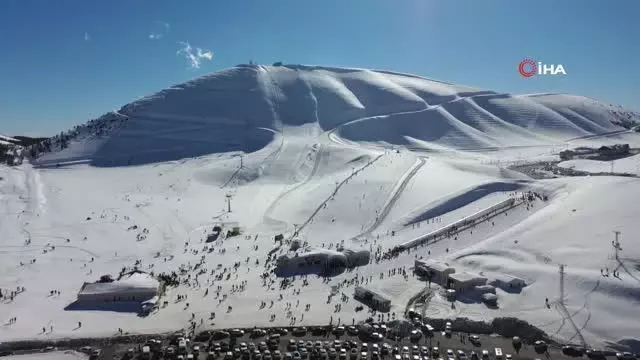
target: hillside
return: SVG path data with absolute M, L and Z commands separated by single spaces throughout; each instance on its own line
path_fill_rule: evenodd
M 609 176 L 576 177 L 536 180 L 506 167 L 514 163 L 558 160 L 558 152 L 569 147 L 627 143 L 634 149 L 640 146 L 640 135 L 626 128 L 639 114 L 579 96 L 560 94 L 508 95 L 387 71 L 285 65 L 281 66 L 236 66 L 153 94 L 41 143 L 37 160 L 14 167 L 0 167 L 0 289 L 5 295 L 24 285 L 26 289 L 0 304 L 3 316 L 19 320 L 0 328 L 0 340 L 113 335 L 119 327 L 130 333 L 159 332 L 195 326 L 196 330 L 225 327 L 322 325 L 365 321 L 372 313 L 356 310 L 361 303 L 351 298 L 356 284 L 377 289 L 391 300 L 391 314 L 402 318 L 408 305 L 433 318 L 466 317 L 483 321 L 502 316 L 520 317 L 560 340 L 600 346 L 638 342 L 640 323 L 630 316 L 636 312 L 640 277 L 640 247 L 635 237 L 640 210 L 633 202 L 640 189 L 638 178 Z M 118 301 L 87 304 L 76 300 L 82 284 L 133 269 L 175 275 L 178 283 L 167 287 L 159 309 L 144 317 Z M 462 289 L 452 308 L 440 285 L 430 284 L 412 272 L 416 258 L 446 262 L 459 273 L 468 272 L 492 282 L 504 276 L 518 276 L 526 285 L 519 290 L 497 286 L 498 306 L 492 308 Z M 275 275 L 276 256 L 328 252 L 340 248 L 371 251 L 371 263 L 329 277 L 299 276 L 285 280 Z M 224 235 L 212 242 L 205 242 L 215 226 L 222 226 Z M 563 295 L 559 290 L 561 264 L 566 265 Z M 422 290 L 430 295 L 425 301 L 411 303 Z M 614 231 L 622 232 L 614 249 Z M 389 258 L 392 249 L 406 249 Z M 236 228 L 240 236 L 225 236 Z M 273 240 L 282 234 L 283 244 Z M 289 251 L 292 244 L 303 248 Z
M 599 103 L 584 97 L 556 94 L 515 96 L 450 84 L 409 75 L 380 71 L 287 65 L 278 67 L 262 66 L 237 66 L 175 86 L 134 102 L 59 137 L 52 139 L 53 147 L 45 146 L 46 150 L 65 149 L 39 158 L 40 164 L 74 161 L 88 161 L 97 166 L 104 166 L 153 163 L 223 152 L 254 152 L 265 147 L 287 128 L 305 125 L 313 126 L 317 130 L 348 141 L 405 146 L 420 149 L 443 149 L 474 150 L 501 147 L 546 146 L 561 145 L 564 140 L 626 131 L 621 122 L 640 121 L 640 115 Z
M 20 141 L 14 138 L 4 135 L 0 134 L 0 144 L 7 145 L 12 144 L 16 144 L 20 142 Z

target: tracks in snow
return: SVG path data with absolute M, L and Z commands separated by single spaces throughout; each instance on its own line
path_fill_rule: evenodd
M 314 177 L 318 170 L 321 156 L 322 146 L 321 144 L 315 144 L 319 146 L 316 151 L 314 163 L 313 167 L 309 175 L 302 181 L 294 185 L 294 186 L 280 194 L 270 205 L 265 212 L 263 219 L 272 221 L 277 222 L 281 222 L 275 219 L 270 216 L 277 206 L 280 201 L 293 192 L 306 184 Z
M 392 190 L 391 195 L 374 221 L 369 227 L 362 232 L 351 239 L 352 241 L 361 240 L 379 227 L 388 215 L 409 182 L 418 171 L 423 167 L 426 162 L 426 158 L 419 158 L 408 171 L 406 171 L 396 184 Z
M 354 177 L 359 173 L 367 168 L 372 165 L 385 155 L 381 154 L 376 157 L 364 165 L 344 179 L 337 185 L 335 189 L 314 211 L 305 222 L 298 227 L 297 232 L 298 233 L 306 227 L 326 204 L 337 194 L 341 187 Z M 297 234 L 295 233 L 289 238 L 291 239 Z
M 501 95 L 502 94 L 494 94 L 478 93 L 465 96 L 458 96 L 452 99 L 435 105 L 431 105 L 425 102 L 425 108 L 415 110 L 392 112 L 384 114 L 380 114 L 358 118 L 344 123 L 328 131 L 328 136 L 331 141 L 343 145 L 353 146 L 345 139 L 341 138 L 335 133 L 345 126 L 359 122 L 373 119 L 383 117 L 416 114 L 432 111 L 437 111 L 441 109 L 446 112 L 445 105 L 469 99 L 473 99 L 477 97 L 481 97 Z

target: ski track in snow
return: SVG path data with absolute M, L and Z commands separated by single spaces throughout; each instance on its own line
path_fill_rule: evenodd
M 401 176 L 393 189 L 389 198 L 377 216 L 373 223 L 366 228 L 363 232 L 355 236 L 350 240 L 354 241 L 363 238 L 369 235 L 379 227 L 385 219 L 404 190 L 415 174 L 423 167 L 426 162 L 425 158 L 419 157 L 410 169 Z
M 328 202 L 339 193 L 340 188 L 346 184 L 350 180 L 363 170 L 370 166 L 380 159 L 385 154 L 380 154 L 372 160 L 367 163 L 354 172 L 337 184 L 335 189 L 330 196 L 320 203 L 320 204 L 309 217 L 306 221 L 301 224 L 297 229 L 297 233 L 299 234 L 313 219 Z

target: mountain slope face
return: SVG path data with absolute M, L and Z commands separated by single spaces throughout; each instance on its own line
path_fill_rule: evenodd
M 0 144 L 8 145 L 11 144 L 17 144 L 21 141 L 18 140 L 2 134 L 0 134 Z
M 381 71 L 289 65 L 278 67 L 243 65 L 217 72 L 167 89 L 122 107 L 119 111 L 93 121 L 92 129 L 111 129 L 106 133 L 76 132 L 62 142 L 64 151 L 42 157 L 40 163 L 80 160 L 87 160 L 98 166 L 121 165 L 158 162 L 231 151 L 253 152 L 264 147 L 273 140 L 275 135 L 289 128 L 312 124 L 322 131 L 347 140 L 423 148 L 426 144 L 460 150 L 473 150 L 496 147 L 551 145 L 573 138 L 587 137 L 626 130 L 620 125 L 637 122 L 640 117 L 636 114 L 582 97 L 557 94 L 514 96 L 460 86 L 409 75 Z

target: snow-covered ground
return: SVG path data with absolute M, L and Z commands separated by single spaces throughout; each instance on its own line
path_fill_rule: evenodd
M 20 286 L 27 290 L 0 303 L 0 340 L 113 335 L 120 328 L 131 333 L 158 332 L 186 327 L 193 316 L 198 328 L 271 325 L 308 324 L 362 321 L 371 314 L 355 311 L 356 301 L 342 302 L 339 296 L 328 299 L 332 287 L 356 277 L 392 296 L 393 311 L 400 315 L 410 299 L 427 285 L 411 275 L 410 267 L 418 256 L 450 261 L 457 269 L 488 274 L 502 273 L 520 276 L 530 284 L 519 294 L 498 291 L 500 308 L 491 310 L 481 303 L 458 303 L 455 309 L 435 295 L 425 312 L 433 316 L 487 319 L 498 316 L 519 316 L 557 337 L 575 340 L 580 336 L 593 345 L 639 337 L 640 323 L 632 317 L 638 306 L 640 282 L 640 249 L 636 237 L 640 209 L 631 200 L 640 197 L 638 178 L 590 177 L 537 181 L 502 167 L 515 162 L 548 157 L 567 147 L 568 140 L 599 146 L 604 136 L 623 136 L 633 146 L 640 144 L 640 137 L 614 124 L 609 107 L 585 98 L 566 95 L 509 96 L 395 73 L 336 68 L 242 66 L 209 75 L 129 104 L 110 116 L 128 119 L 99 137 L 84 132 L 70 140 L 68 148 L 43 155 L 31 164 L 0 168 L 0 287 L 5 295 Z M 432 231 L 529 189 L 549 195 L 549 201 L 515 208 L 452 238 L 325 280 L 310 275 L 306 287 L 298 277 L 291 288 L 280 290 L 279 278 L 262 282 L 267 254 L 274 246 L 273 236 L 283 232 L 288 239 L 297 227 L 300 239 L 315 247 L 330 247 L 343 240 L 346 248 L 384 250 Z M 123 311 L 80 311 L 71 306 L 83 282 L 95 281 L 103 274 L 117 275 L 123 267 L 131 267 L 139 259 L 141 269 L 157 273 L 189 268 L 191 283 L 168 289 L 162 300 L 169 304 L 145 318 Z M 213 243 L 214 252 L 204 251 L 206 233 L 217 224 L 242 227 L 243 234 Z M 566 264 L 565 304 L 576 328 L 558 305 L 559 264 Z M 621 231 L 619 260 L 612 256 L 614 231 Z M 405 267 L 410 276 L 388 276 L 390 268 Z M 599 269 L 619 270 L 620 278 L 601 276 Z M 213 280 L 225 267 L 231 274 L 229 280 Z M 204 255 L 203 276 L 192 270 Z M 345 284 L 339 289 L 350 297 L 354 286 Z M 175 302 L 177 295 L 186 295 L 188 299 Z
M 83 360 L 90 358 L 86 355 L 78 352 L 70 351 L 65 351 L 63 352 L 57 351 L 53 352 L 39 353 L 20 355 L 11 355 L 5 358 L 11 360 Z
M 585 159 L 579 159 L 564 161 L 559 163 L 558 166 L 571 169 L 593 173 L 624 173 L 640 175 L 640 154 L 612 161 L 604 161 Z

